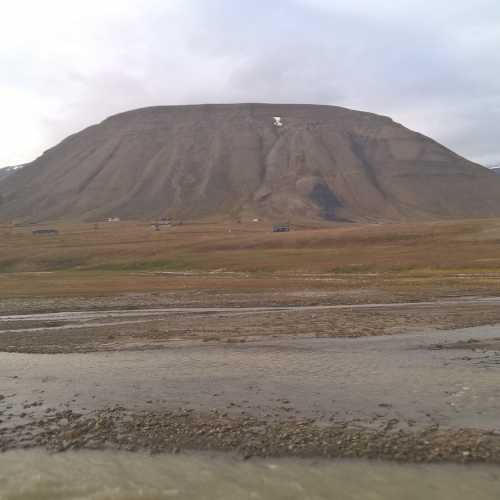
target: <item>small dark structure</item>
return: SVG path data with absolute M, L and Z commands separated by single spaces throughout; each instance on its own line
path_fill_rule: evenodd
M 59 231 L 55 229 L 36 229 L 32 230 L 32 232 L 33 235 L 58 235 L 59 233 Z
M 289 224 L 288 223 L 286 224 L 277 224 L 273 225 L 273 232 L 289 232 L 290 230 Z

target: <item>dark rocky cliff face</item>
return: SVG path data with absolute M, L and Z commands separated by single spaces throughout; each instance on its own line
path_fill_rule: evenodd
M 429 138 L 413 132 L 385 117 L 331 106 L 252 104 L 173 106 L 140 109 L 116 115 L 69 137 L 29 165 L 0 182 L 0 219 L 24 218 L 41 219 L 71 218 L 91 220 L 113 215 L 126 218 L 155 217 L 165 214 L 189 218 L 246 212 L 273 217 L 303 217 L 346 220 L 393 220 L 420 217 L 500 215 L 500 178 L 487 169 L 465 160 Z M 282 126 L 276 126 L 275 116 L 281 117 Z

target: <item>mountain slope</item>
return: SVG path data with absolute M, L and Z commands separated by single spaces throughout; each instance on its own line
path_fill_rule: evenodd
M 1 181 L 11 174 L 17 171 L 22 168 L 23 168 L 24 165 L 14 165 L 16 166 L 12 166 L 4 167 L 0 168 L 0 181 Z
M 455 216 L 484 216 L 500 214 L 500 178 L 487 169 L 465 160 L 429 138 L 413 132 L 385 117 L 331 106 L 252 104 L 173 106 L 140 109 L 116 115 L 67 138 L 29 165 L 0 182 L 0 218 L 52 219 L 56 218 L 97 219 L 107 216 L 134 217 L 155 217 L 166 214 L 178 217 L 199 217 L 216 214 L 237 214 L 243 211 L 274 217 L 288 216 L 359 220 Z M 276 125 L 275 116 L 281 117 L 282 126 Z

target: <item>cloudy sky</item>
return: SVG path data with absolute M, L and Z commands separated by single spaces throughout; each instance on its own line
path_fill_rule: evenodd
M 489 0 L 323 0 L 88 0 L 79 3 L 66 0 L 0 0 L 0 166 L 29 162 L 64 137 L 117 112 L 150 105 L 220 102 L 280 102 L 332 104 L 381 113 L 432 137 L 466 157 L 482 163 L 500 163 L 500 0 Z

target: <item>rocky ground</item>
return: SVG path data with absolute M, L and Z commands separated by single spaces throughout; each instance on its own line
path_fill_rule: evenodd
M 468 429 L 442 430 L 436 425 L 416 432 L 393 431 L 389 422 L 386 429 L 374 430 L 358 427 L 348 422 L 334 422 L 326 425 L 313 419 L 277 421 L 261 420 L 251 417 L 232 417 L 218 411 L 204 415 L 185 409 L 174 411 L 132 413 L 119 406 L 87 415 L 82 415 L 69 410 L 52 414 L 35 423 L 17 426 L 12 433 L 0 429 L 0 450 L 5 451 L 10 449 L 41 446 L 53 451 L 88 449 L 115 449 L 131 451 L 145 450 L 154 453 L 198 449 L 218 451 L 238 451 L 245 459 L 252 456 L 267 457 L 272 456 L 329 457 L 385 459 L 409 462 L 479 462 L 500 463 L 500 432 Z
M 296 292 L 233 293 L 137 294 L 113 297 L 91 298 L 86 297 L 2 300 L 0 304 L 0 352 L 53 353 L 90 352 L 165 348 L 184 341 L 210 343 L 251 342 L 268 338 L 290 336 L 307 336 L 337 338 L 349 338 L 396 334 L 425 329 L 452 329 L 500 323 L 500 309 L 496 298 L 461 298 L 451 297 L 439 300 L 412 301 L 407 303 L 397 302 L 393 296 L 353 290 L 343 294 L 313 291 Z

